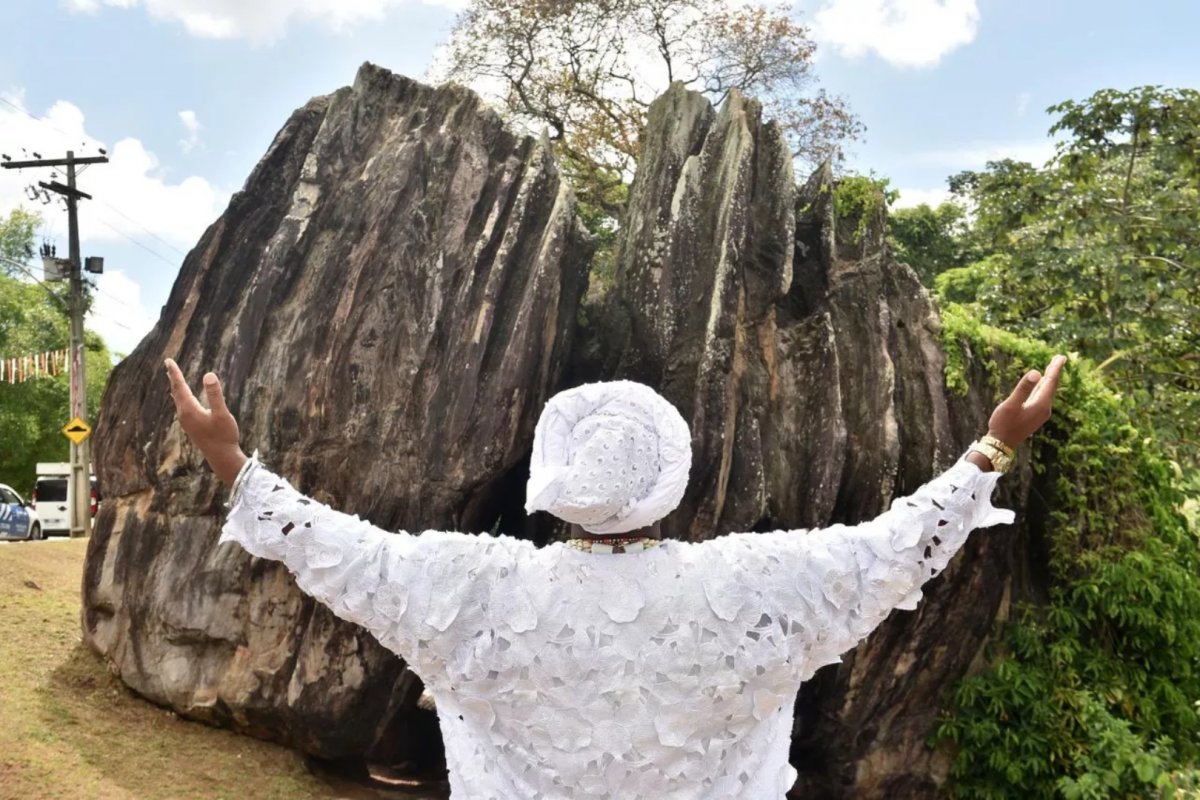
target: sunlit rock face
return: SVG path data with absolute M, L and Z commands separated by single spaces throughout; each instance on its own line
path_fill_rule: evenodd
M 892 259 L 886 243 L 885 205 L 850 218 L 839 217 L 831 171 L 824 167 L 798 185 L 782 131 L 763 119 L 759 104 L 734 92 L 719 110 L 677 84 L 652 106 L 619 243 L 612 289 L 585 314 L 594 323 L 578 337 L 572 367 L 574 379 L 633 378 L 657 387 L 680 408 L 692 428 L 695 457 L 689 492 L 664 527 L 669 536 L 699 541 L 732 531 L 811 528 L 872 518 L 957 458 L 985 426 L 994 395 L 979 366 L 968 356 L 970 391 L 960 398 L 946 393 L 938 311 L 912 270 Z M 839 666 L 825 669 L 800 692 L 792 758 L 799 770 L 798 797 L 934 797 L 945 778 L 949 757 L 925 746 L 949 687 L 964 673 L 1005 605 L 1012 569 L 1026 538 L 998 528 L 974 537 L 964 552 L 930 588 L 918 613 L 898 612 Z M 1003 482 L 999 504 L 1022 506 L 1030 476 L 1020 471 Z
M 138 693 L 192 716 L 281 740 L 325 757 L 361 754 L 385 737 L 398 708 L 410 708 L 420 690 L 395 656 L 300 593 L 284 568 L 250 558 L 236 546 L 216 546 L 225 495 L 175 422 L 161 364 L 173 356 L 196 385 L 207 368 L 220 373 L 245 443 L 305 490 L 389 529 L 489 529 L 520 500 L 522 466 L 540 408 L 561 381 L 592 248 L 547 143 L 512 133 L 472 92 L 456 87 L 431 88 L 369 65 L 361 69 L 353 86 L 313 100 L 294 113 L 229 207 L 188 256 L 157 327 L 114 372 L 97 426 L 98 472 L 108 498 L 89 548 L 84 617 L 85 637 Z
M 540 406 L 554 391 L 587 380 L 630 378 L 652 385 L 677 405 L 692 427 L 694 459 L 689 492 L 663 526 L 667 535 L 699 541 L 731 531 L 807 528 L 871 518 L 953 460 L 985 425 L 993 394 L 980 365 L 968 356 L 969 393 L 947 395 L 937 310 L 911 270 L 892 259 L 885 244 L 883 207 L 851 219 L 839 218 L 828 168 L 798 183 L 784 136 L 754 101 L 733 93 L 719 109 L 677 84 L 652 104 L 608 289 L 582 304 L 592 250 L 547 142 L 516 135 L 466 89 L 428 87 L 367 65 L 351 87 L 312 101 L 293 114 L 239 194 L 188 256 L 158 326 L 114 372 L 96 429 L 98 468 L 106 499 L 89 550 L 84 590 L 84 636 L 134 690 L 186 715 L 283 742 L 320 756 L 436 766 L 439 746 L 429 713 L 413 709 L 420 687 L 398 658 L 300 593 L 284 568 L 216 543 L 225 495 L 176 426 L 160 363 L 174 356 L 196 383 L 206 368 L 221 373 L 245 443 L 303 490 L 388 529 L 496 530 L 544 541 L 563 533 L 544 515 L 526 519 L 521 512 L 528 455 Z M 1011 595 L 1025 593 L 1026 536 L 999 528 L 977 536 L 928 591 L 917 613 L 898 612 L 840 665 L 824 669 L 800 693 L 793 753 L 803 797 L 934 797 L 945 776 L 947 757 L 924 746 L 949 687 L 964 674 Z M 1003 482 L 999 504 L 1021 507 L 1030 476 L 1021 471 Z

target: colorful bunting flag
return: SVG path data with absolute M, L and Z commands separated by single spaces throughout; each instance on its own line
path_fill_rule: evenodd
M 69 362 L 68 353 L 65 349 L 15 357 L 0 358 L 0 383 L 19 383 L 36 378 L 56 376 L 61 373 L 69 372 L 68 366 Z

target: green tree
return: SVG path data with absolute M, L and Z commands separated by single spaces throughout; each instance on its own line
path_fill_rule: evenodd
M 0 274 L 12 276 L 20 273 L 19 267 L 33 257 L 34 231 L 42 221 L 39 215 L 19 207 L 10 213 L 8 218 L 0 221 Z
M 948 183 L 952 195 L 956 201 L 966 204 L 971 210 L 972 224 L 964 233 L 965 243 L 984 253 L 1007 249 L 1012 232 L 1027 224 L 1038 214 L 1047 210 L 1048 189 L 1038 168 L 1026 162 L 1004 159 L 988 163 L 982 172 L 962 172 L 950 177 Z
M 889 243 L 896 258 L 912 267 L 926 286 L 932 286 L 935 278 L 946 270 L 965 266 L 976 253 L 967 238 L 968 227 L 965 207 L 959 203 L 945 202 L 935 208 L 927 204 L 894 210 L 890 213 L 888 223 Z
M 1017 607 L 990 650 L 990 666 L 957 686 L 953 708 L 934 738 L 956 744 L 951 794 L 968 798 L 1020 797 L 1125 798 L 1193 796 L 1200 756 L 1200 556 L 1194 524 L 1200 457 L 1196 433 L 1200 407 L 1200 92 L 1144 86 L 1127 92 L 1107 90 L 1050 109 L 1058 118 L 1051 131 L 1061 139 L 1055 159 L 1043 168 L 1008 160 L 950 178 L 951 190 L 969 205 L 970 225 L 958 238 L 971 259 L 936 276 L 952 379 L 971 356 L 1026 359 L 1049 351 L 1029 337 L 1080 353 L 1064 389 L 1057 441 L 1042 440 L 1036 462 L 1048 465 L 1040 491 L 1051 510 L 1036 531 L 1050 551 L 1046 601 Z
M 1048 341 L 1092 358 L 1109 381 L 1140 408 L 1139 424 L 1154 431 L 1193 475 L 1200 464 L 1200 448 L 1195 420 L 1200 419 L 1200 91 L 1143 87 L 1124 92 L 1104 90 L 1081 102 L 1066 102 L 1049 109 L 1059 116 L 1050 133 L 1063 137 L 1056 157 L 1044 170 L 1013 161 L 993 162 L 981 173 L 963 173 L 951 179 L 952 189 L 971 200 L 975 223 L 963 239 L 964 246 L 993 257 L 967 267 L 970 279 L 948 275 L 946 285 L 974 284 L 977 307 L 985 321 Z
M 68 442 L 60 430 L 69 419 L 69 378 L 62 374 L 55 377 L 31 379 L 23 383 L 0 383 L 0 481 L 11 485 L 23 492 L 28 492 L 34 480 L 36 463 L 40 461 L 65 461 L 69 458 Z M 0 276 L 0 358 L 16 357 L 66 348 L 70 336 L 64 300 L 49 287 L 5 274 Z M 94 419 L 112 364 L 111 356 L 101 337 L 90 331 L 85 334 L 85 356 L 89 387 L 87 405 L 90 419 Z M 5 259 L 18 263 L 24 263 L 24 254 L 32 251 L 33 231 L 38 222 L 37 216 L 18 210 L 0 222 L 0 235 Z M 13 264 L 8 264 L 13 273 L 24 274 Z
M 457 21 L 442 59 L 430 71 L 431 80 L 452 80 L 475 87 L 513 122 L 538 133 L 546 129 L 582 204 L 596 207 L 609 219 L 619 217 L 625 196 L 613 190 L 629 180 L 638 152 L 639 137 L 650 102 L 676 80 L 720 103 L 734 90 L 757 97 L 784 129 L 798 158 L 814 164 L 840 157 L 840 144 L 859 135 L 863 128 L 842 100 L 819 90 L 813 68 L 816 46 L 807 29 L 795 21 L 787 4 L 768 9 L 759 3 L 703 0 L 472 0 Z
M 954 744 L 948 796 L 984 800 L 995 798 L 1116 798 L 1193 797 L 1190 793 L 1172 794 L 1172 787 L 1195 787 L 1200 750 L 1200 586 L 1200 542 L 1181 510 L 1184 500 L 1176 474 L 1158 441 L 1137 426 L 1138 403 L 1114 390 L 1096 364 L 1079 357 L 1065 373 L 1051 433 L 1032 442 L 1037 470 L 1029 531 L 1047 550 L 1047 583 L 1037 602 L 1017 603 L 984 652 L 987 664 L 960 681 L 933 741 Z M 1048 358 L 1054 350 L 1042 343 L 979 323 L 979 307 L 946 303 L 942 318 L 949 387 L 965 392 L 969 371 L 980 368 L 1003 372 Z

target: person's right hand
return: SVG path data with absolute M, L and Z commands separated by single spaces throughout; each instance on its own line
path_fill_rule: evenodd
M 182 428 L 192 442 L 203 454 L 210 466 L 220 479 L 231 485 L 247 458 L 240 448 L 240 439 L 237 423 L 226 405 L 218 378 L 214 373 L 207 373 L 203 379 L 205 392 L 210 408 L 206 409 L 188 386 L 178 365 L 171 359 L 166 359 L 165 364 L 178 417 Z

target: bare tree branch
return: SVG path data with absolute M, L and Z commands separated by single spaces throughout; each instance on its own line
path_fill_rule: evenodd
M 815 164 L 828 157 L 838 161 L 842 142 L 860 136 L 862 127 L 843 101 L 816 90 L 813 64 L 816 48 L 807 29 L 793 20 L 786 4 L 769 9 L 749 0 L 732 5 L 726 0 L 473 0 L 456 22 L 437 77 L 477 87 L 515 123 L 532 128 L 549 125 L 558 153 L 571 161 L 578 197 L 598 207 L 614 208 L 613 193 L 629 178 L 649 104 L 646 99 L 658 95 L 678 79 L 721 105 L 733 88 L 759 98 L 767 114 L 778 120 L 796 156 Z

